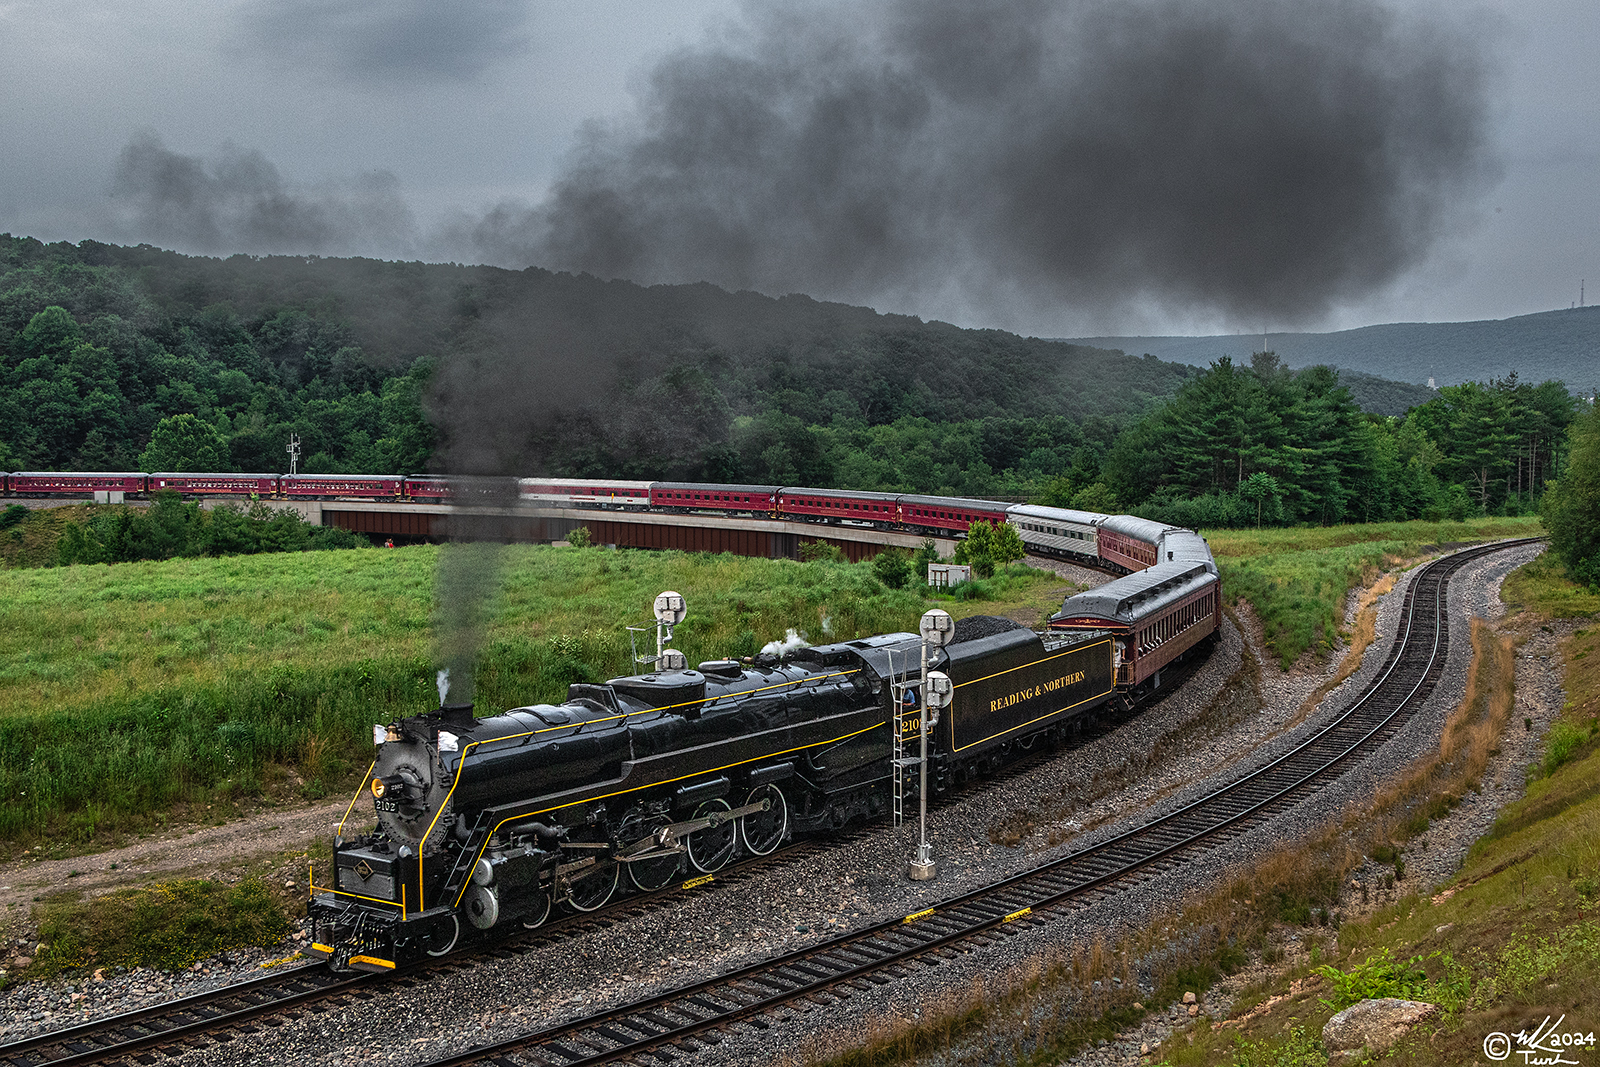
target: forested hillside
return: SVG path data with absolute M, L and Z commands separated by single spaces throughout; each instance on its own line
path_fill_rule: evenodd
M 704 285 L 647 287 L 543 271 L 290 257 L 212 259 L 92 243 L 52 245 L 6 236 L 0 242 L 0 468 L 283 471 L 289 434 L 299 434 L 307 473 L 507 470 L 515 473 L 799 484 L 1026 499 L 1112 512 L 1123 508 L 1186 525 L 1330 522 L 1527 511 L 1558 464 L 1575 403 L 1558 382 L 1533 387 L 1515 377 L 1415 393 L 1426 402 L 1401 417 L 1364 412 L 1349 382 L 1324 366 L 1294 371 L 1270 353 L 1201 369 L 994 331 L 969 330 L 793 296 L 776 299 Z M 1404 411 L 1408 387 L 1355 375 L 1354 387 Z
M 1595 358 L 1600 349 L 1600 307 L 1589 306 L 1492 320 L 1437 323 L 1391 323 L 1328 333 L 1272 333 L 1266 343 L 1292 368 L 1323 364 L 1423 387 L 1430 376 L 1439 386 L 1503 378 L 1514 372 L 1529 381 L 1562 380 L 1572 391 L 1591 396 L 1600 384 L 1600 369 Z M 1203 367 L 1226 355 L 1239 361 L 1263 346 L 1262 334 L 1225 336 L 1105 337 L 1074 339 L 1076 343 L 1140 353 Z
M 792 296 L 778 299 L 698 285 L 646 287 L 541 271 L 289 257 L 211 259 L 86 242 L 76 246 L 0 237 L 0 467 L 51 469 L 179 467 L 199 454 L 235 470 L 282 470 L 289 433 L 300 434 L 307 472 L 393 472 L 426 470 L 445 443 L 468 455 L 481 443 L 498 465 L 525 473 L 899 484 L 920 489 L 995 490 L 992 474 L 1017 467 L 1017 491 L 1057 467 L 1081 441 L 1081 423 L 1103 438 L 1114 421 L 1137 417 L 1197 372 L 1191 368 L 993 331 L 977 331 Z M 182 414 L 194 417 L 169 426 L 192 452 L 150 446 L 159 424 Z
M 1400 418 L 1363 414 L 1331 368 L 1288 369 L 1273 353 L 1256 353 L 1247 367 L 1225 358 L 1180 390 L 1175 398 L 1124 431 L 1104 454 L 1080 453 L 1073 470 L 1048 488 L 1046 501 L 1109 512 L 1128 507 L 1140 515 L 1191 527 L 1359 522 L 1529 513 L 1562 464 L 1568 428 L 1580 406 L 1558 381 L 1534 386 L 1515 378 L 1445 387 L 1435 398 Z

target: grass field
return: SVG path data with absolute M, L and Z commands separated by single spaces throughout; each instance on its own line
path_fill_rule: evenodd
M 135 826 L 180 802 L 253 795 L 294 773 L 312 796 L 365 769 L 371 725 L 436 706 L 431 620 L 437 548 L 421 547 L 0 571 L 0 791 L 10 799 L 0 811 L 0 838 L 22 839 L 46 830 L 56 839 L 87 841 L 99 831 Z M 562 699 L 572 681 L 599 681 L 632 670 L 626 624 L 645 625 L 655 593 L 670 587 L 686 594 L 691 611 L 672 642 L 693 661 L 754 653 L 793 627 L 815 642 L 910 628 L 929 602 L 920 592 L 888 590 L 862 565 L 683 554 L 515 546 L 503 550 L 504 577 L 479 662 L 476 695 L 480 711 Z M 985 584 L 997 601 L 941 599 L 957 617 L 1006 605 L 1042 608 L 1065 585 L 1054 576 L 1015 567 Z
M 176 804 L 290 791 L 319 796 L 365 768 L 370 725 L 426 710 L 436 703 L 432 616 L 437 548 L 422 546 L 0 571 L 0 789 L 11 800 L 0 809 L 0 839 L 20 840 L 45 832 L 57 840 L 83 842 L 163 816 Z M 673 641 L 692 661 L 750 654 L 794 627 L 815 642 L 909 628 L 931 602 L 958 615 L 996 611 L 1033 623 L 1056 606 L 1066 584 L 1052 576 L 1013 567 L 959 597 L 928 598 L 920 591 L 886 589 L 865 565 L 682 554 L 516 546 L 503 550 L 504 577 L 479 658 L 476 698 L 481 711 L 562 699 L 573 681 L 599 681 L 631 670 L 626 624 L 643 624 L 655 593 L 670 587 L 688 596 L 691 614 Z M 1346 590 L 1384 565 L 1436 543 L 1532 533 L 1531 519 L 1215 533 L 1210 538 L 1229 591 L 1253 602 L 1280 663 L 1329 646 Z
M 1285 669 L 1308 650 L 1321 654 L 1331 649 L 1342 621 L 1345 598 L 1350 589 L 1390 566 L 1419 556 L 1432 546 L 1461 542 L 1542 535 L 1538 518 L 1483 518 L 1461 522 L 1417 522 L 1275 529 L 1205 531 L 1230 598 L 1249 600 L 1261 621 L 1269 651 Z

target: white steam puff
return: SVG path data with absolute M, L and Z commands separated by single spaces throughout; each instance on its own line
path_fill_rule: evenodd
M 792 628 L 787 630 L 785 638 L 781 641 L 773 641 L 766 644 L 761 650 L 762 654 L 783 656 L 810 645 L 805 636 Z

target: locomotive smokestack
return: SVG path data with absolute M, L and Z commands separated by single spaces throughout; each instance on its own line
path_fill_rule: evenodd
M 442 704 L 437 713 L 443 721 L 457 725 L 469 728 L 476 722 L 473 703 Z

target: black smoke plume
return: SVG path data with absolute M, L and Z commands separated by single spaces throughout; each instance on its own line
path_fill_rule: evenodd
M 448 672 L 450 704 L 472 703 L 476 698 L 477 667 L 495 617 L 504 565 L 505 542 L 509 527 L 505 517 L 518 504 L 518 487 L 514 476 L 482 476 L 456 479 L 452 496 L 459 509 L 445 518 L 448 541 L 440 550 L 436 567 L 433 623 L 434 657 L 437 668 Z
M 228 146 L 211 160 L 175 154 L 145 134 L 124 149 L 115 181 L 120 234 L 196 251 L 304 252 L 451 259 L 580 271 L 648 283 L 701 281 L 1045 331 L 1091 319 L 1122 330 L 1130 313 L 1157 308 L 1176 318 L 1310 324 L 1334 307 L 1380 290 L 1420 262 L 1497 173 L 1486 139 L 1493 73 L 1482 27 L 1463 14 L 1401 15 L 1376 0 L 1117 0 L 891 0 L 880 6 L 804 0 L 789 5 L 752 6 L 719 37 L 662 58 L 642 80 L 635 114 L 585 129 L 544 203 L 449 214 L 436 226 L 419 226 L 384 171 L 314 186 L 291 186 L 260 153 Z M 518 4 L 482 0 L 463 31 L 480 54 L 485 25 L 518 26 Z M 333 10 L 340 18 L 375 18 L 373 5 L 353 1 Z M 281 0 L 263 11 L 292 11 L 301 0 Z
M 649 73 L 635 116 L 587 131 L 546 203 L 528 211 L 504 207 L 484 218 L 473 236 L 490 258 L 653 282 L 697 281 L 1006 321 L 1049 322 L 1052 308 L 1109 311 L 1136 305 L 1274 321 L 1307 320 L 1394 281 L 1459 218 L 1459 204 L 1494 174 L 1485 154 L 1490 69 L 1468 25 L 1405 17 L 1372 0 L 1220 0 L 1076 0 L 900 0 L 880 6 L 834 3 L 748 6 L 743 22 L 714 43 L 669 55 Z
M 172 152 L 152 132 L 135 135 L 120 153 L 113 182 L 110 226 L 120 236 L 199 253 L 359 254 L 404 257 L 414 248 L 417 234 L 416 220 L 400 195 L 398 179 L 390 172 L 376 171 L 311 187 L 292 186 L 261 152 L 227 144 L 210 159 Z

